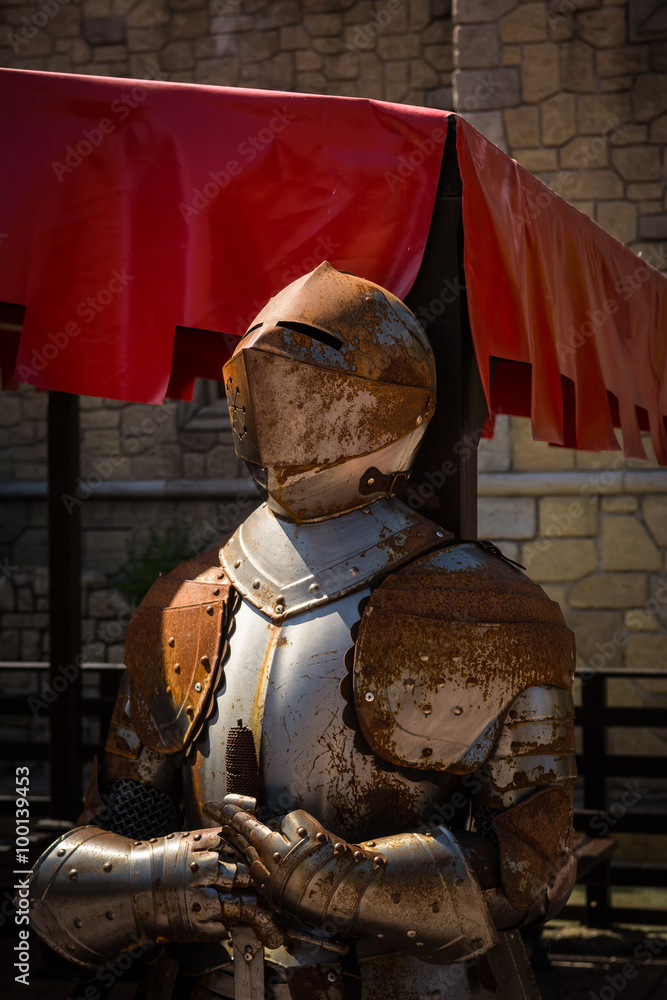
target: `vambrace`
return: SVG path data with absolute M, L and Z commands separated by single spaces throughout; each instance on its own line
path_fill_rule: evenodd
M 235 832 L 256 848 L 260 859 L 249 869 L 277 910 L 301 923 L 333 933 L 380 938 L 389 946 L 439 965 L 479 957 L 498 943 L 498 937 L 476 876 L 456 838 L 443 826 L 423 833 L 405 833 L 351 846 L 330 834 L 308 813 L 298 810 L 284 817 L 280 834 L 269 830 L 246 813 L 237 813 L 234 824 Z M 224 824 L 222 833 L 234 841 L 234 830 Z
M 228 937 L 225 925 L 239 919 L 252 924 L 261 940 L 275 948 L 282 939 L 266 907 L 256 905 L 247 866 L 220 861 L 221 842 L 216 830 L 203 830 L 196 833 L 176 833 L 147 841 L 135 841 L 90 825 L 72 830 L 55 842 L 36 863 L 30 882 L 32 926 L 43 941 L 60 956 L 80 966 L 93 969 L 146 941 L 216 941 Z

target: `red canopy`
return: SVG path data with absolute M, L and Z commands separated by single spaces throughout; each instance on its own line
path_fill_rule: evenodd
M 273 293 L 326 258 L 341 269 L 367 276 L 404 298 L 419 270 L 434 202 L 448 120 L 447 112 L 363 100 L 0 69 L 3 98 L 0 118 L 7 156 L 0 167 L 0 301 L 27 307 L 16 358 L 16 378 L 45 388 L 153 403 L 169 395 L 187 398 L 195 375 L 216 378 L 236 338 Z M 466 278 L 472 332 L 487 399 L 496 411 L 531 414 L 537 438 L 592 449 L 615 447 L 612 425 L 620 420 L 629 454 L 644 455 L 637 428 L 649 425 L 658 459 L 667 465 L 666 402 L 667 280 L 539 182 L 464 122 L 459 120 L 457 147 L 462 180 Z M 507 359 L 497 369 L 491 390 L 488 358 Z M 4 369 L 12 341 L 4 337 Z

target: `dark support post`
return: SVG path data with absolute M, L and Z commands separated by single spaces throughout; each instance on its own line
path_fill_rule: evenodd
M 606 861 L 595 870 L 595 875 L 586 883 L 586 924 L 590 927 L 609 927 L 611 923 L 610 890 L 610 862 Z M 604 774 L 586 773 L 584 780 L 584 809 L 603 812 L 607 810 L 606 780 Z M 582 726 L 582 753 L 584 757 L 601 759 L 606 756 L 606 731 L 603 725 L 588 725 Z M 602 676 L 593 676 L 581 679 L 582 705 L 587 707 L 604 708 L 606 704 L 606 678 Z
M 436 362 L 438 404 L 418 456 L 412 477 L 413 491 L 410 504 L 416 507 L 420 499 L 426 501 L 422 513 L 462 538 L 477 538 L 477 449 L 486 413 L 486 406 L 475 357 L 469 325 L 463 261 L 462 188 L 456 154 L 456 120 L 453 116 L 448 119 L 448 129 L 438 190 L 426 247 L 419 273 L 406 301 L 426 331 L 434 351 Z M 428 506 L 428 496 L 435 499 L 437 506 Z
M 49 546 L 50 685 L 55 697 L 50 706 L 50 813 L 53 818 L 75 821 L 81 810 L 82 784 L 82 732 L 81 703 L 82 681 L 80 666 L 81 636 L 81 517 L 79 504 L 68 510 L 63 501 L 64 493 L 75 497 L 79 472 L 79 396 L 50 390 L 48 412 L 48 472 L 49 478 L 48 511 Z

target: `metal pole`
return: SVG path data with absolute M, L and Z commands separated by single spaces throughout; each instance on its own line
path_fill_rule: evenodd
M 50 390 L 48 409 L 48 529 L 50 645 L 50 685 L 56 696 L 50 706 L 50 813 L 53 818 L 75 821 L 81 810 L 82 790 L 81 645 L 81 517 L 79 504 L 68 510 L 63 501 L 63 494 L 75 495 L 79 470 L 79 396 Z

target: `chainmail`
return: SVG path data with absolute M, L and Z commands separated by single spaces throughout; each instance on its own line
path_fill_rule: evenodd
M 475 833 L 494 844 L 498 844 L 498 838 L 495 830 L 493 826 L 493 819 L 503 811 L 486 806 L 475 806 L 472 811 L 472 815 Z
M 108 780 L 100 791 L 100 796 L 105 806 L 105 810 L 91 820 L 94 824 L 108 831 L 139 840 L 165 835 L 179 828 L 179 815 L 177 809 L 165 793 L 146 783 L 122 778 Z

